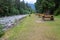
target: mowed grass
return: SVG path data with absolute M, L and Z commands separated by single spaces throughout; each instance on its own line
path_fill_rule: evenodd
M 7 40 L 60 40 L 60 16 L 55 17 L 55 20 L 53 21 L 43 21 L 39 22 L 41 19 L 36 16 L 33 14 L 32 13 L 31 17 L 28 16 L 22 20 L 15 26 L 7 31 L 3 37 L 2 38 L 2 39 Z M 37 21 L 38 21 L 38 22 L 37 23 Z
M 51 27 L 52 33 L 54 33 L 55 34 L 57 39 L 55 40 L 60 40 L 60 16 L 56 16 L 55 19 L 55 21 L 50 21 L 45 24 L 49 25 Z

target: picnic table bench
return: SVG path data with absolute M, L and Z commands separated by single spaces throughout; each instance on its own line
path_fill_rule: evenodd
M 46 18 L 47 18 L 52 21 L 54 20 L 54 16 L 52 15 L 46 15 L 46 14 L 41 17 L 43 18 L 41 19 L 46 20 Z

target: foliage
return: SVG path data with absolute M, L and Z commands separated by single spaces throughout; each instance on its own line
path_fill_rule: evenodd
M 54 12 L 55 14 L 55 16 L 60 15 L 60 7 Z
M 44 13 L 55 14 L 56 16 L 56 13 L 53 13 L 58 10 L 59 11 L 59 9 L 58 9 L 60 4 L 60 1 L 58 0 L 37 0 L 36 4 L 35 2 L 36 12 L 39 13 Z M 58 14 L 58 13 L 57 12 L 57 14 Z
M 4 26 L 0 25 L 0 36 L 1 38 L 4 34 L 3 27 Z
M 9 16 L 13 15 L 24 14 L 28 13 L 31 8 L 30 7 L 29 5 L 28 7 L 28 3 L 25 3 L 24 0 L 20 2 L 20 0 L 0 0 L 0 17 L 3 16 Z
M 11 11 L 12 15 L 18 15 L 19 14 L 19 10 L 15 8 L 12 8 L 12 13 Z

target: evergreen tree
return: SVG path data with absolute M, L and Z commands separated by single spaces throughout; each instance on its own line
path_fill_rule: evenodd
M 60 0 L 37 0 L 36 4 L 35 2 L 36 12 L 39 13 L 44 13 L 55 14 L 54 11 L 55 13 L 56 9 L 57 11 L 60 6 Z M 56 12 L 56 14 L 57 14 L 57 13 Z
M 25 3 L 24 0 L 21 2 L 19 1 L 21 0 L 0 0 L 0 16 L 7 16 L 16 15 L 29 13 L 30 8 L 31 9 L 28 5 L 28 4 Z

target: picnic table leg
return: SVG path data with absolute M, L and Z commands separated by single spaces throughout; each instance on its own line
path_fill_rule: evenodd
M 52 22 L 54 19 L 54 17 L 52 15 L 50 19 Z
M 44 16 L 42 16 L 42 20 L 44 20 Z

